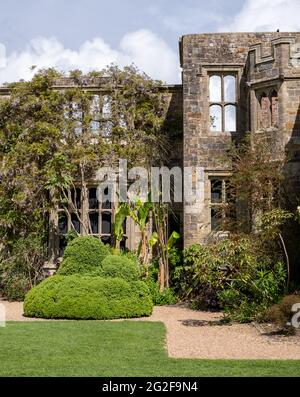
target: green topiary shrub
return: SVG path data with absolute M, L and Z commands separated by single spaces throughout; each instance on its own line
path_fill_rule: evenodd
M 90 236 L 85 236 L 81 237 L 78 237 L 68 243 L 64 253 L 63 260 L 57 273 L 61 275 L 84 274 L 88 274 L 100 267 L 103 260 L 110 252 L 109 248 L 104 245 L 102 241 L 94 237 Z
M 24 312 L 26 316 L 44 318 L 87 319 L 104 319 L 125 318 L 147 316 L 151 314 L 153 306 L 152 300 L 147 285 L 141 281 L 128 282 L 124 280 L 116 278 L 107 278 L 75 275 L 69 276 L 56 275 L 48 278 L 28 292 L 25 298 L 24 305 Z
M 102 277 L 120 278 L 124 279 L 128 281 L 135 281 L 139 280 L 140 274 L 140 270 L 137 264 L 133 261 L 129 259 L 125 256 L 113 255 L 109 255 L 102 261 L 101 268 L 92 273 L 94 275 L 98 275 Z

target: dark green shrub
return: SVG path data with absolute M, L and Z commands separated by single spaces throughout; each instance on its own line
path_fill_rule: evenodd
M 224 309 L 233 319 L 243 322 L 258 318 L 269 306 L 278 301 L 284 289 L 285 271 L 281 263 L 274 265 L 269 257 L 258 250 L 253 240 L 246 238 L 238 238 L 223 240 L 205 245 L 196 245 L 184 250 L 184 261 L 183 266 L 177 268 L 173 280 L 176 286 L 176 291 L 180 291 L 180 298 L 192 301 L 195 308 L 208 309 Z
M 283 292 L 286 275 L 284 267 L 280 262 L 271 269 L 262 265 L 259 265 L 255 272 L 250 274 L 237 274 L 234 279 L 224 285 L 224 289 L 219 292 L 218 296 L 223 305 L 225 311 L 233 320 L 241 322 L 248 322 L 252 320 L 264 320 L 267 309 L 279 300 Z
M 46 250 L 41 237 L 32 235 L 26 236 L 28 237 L 20 238 L 13 243 L 10 253 L 8 258 L 4 258 L 0 259 L 0 287 L 1 295 L 6 299 L 13 301 L 22 301 L 26 293 L 35 285 L 43 279 L 43 266 L 46 256 Z
M 250 274 L 256 266 L 256 258 L 251 252 L 249 240 L 242 239 L 238 241 L 224 240 L 210 244 L 204 245 L 196 244 L 184 250 L 184 257 L 183 266 L 177 269 L 175 277 L 177 288 L 182 291 L 183 297 L 193 300 L 195 305 L 203 309 L 220 309 L 221 303 L 218 294 L 223 288 L 229 274 L 231 278 L 240 273 L 246 273 Z
M 128 282 L 124 280 L 116 278 L 109 278 L 107 279 L 99 277 L 74 275 L 70 276 L 62 276 L 59 275 L 48 278 L 28 292 L 25 298 L 24 305 L 24 312 L 26 316 L 34 317 L 47 318 L 84 319 L 104 319 L 125 318 L 147 316 L 151 314 L 153 305 L 149 290 L 146 284 L 141 281 Z
M 28 278 L 25 274 L 21 273 L 15 273 L 17 274 L 12 274 L 8 277 L 4 287 L 2 289 L 2 293 L 4 298 L 10 301 L 23 301 L 26 293 L 30 290 L 32 286 L 29 279 Z
M 139 280 L 140 276 L 140 270 L 137 264 L 133 261 L 129 259 L 125 256 L 115 255 L 109 255 L 101 262 L 101 268 L 96 270 L 92 275 L 98 275 L 102 277 L 122 278 L 128 281 L 135 281 Z
M 69 230 L 65 236 L 65 239 L 67 243 L 68 244 L 79 236 L 77 232 L 73 229 L 72 229 L 70 230 Z
M 277 304 L 271 306 L 267 312 L 267 320 L 271 321 L 280 327 L 280 328 L 288 333 L 293 334 L 295 329 L 291 324 L 291 319 L 295 313 L 291 311 L 294 304 L 300 304 L 300 295 L 287 295 Z
M 140 265 L 140 262 L 136 252 L 134 251 L 129 251 L 131 250 L 125 251 L 121 250 L 119 253 L 120 256 L 129 259 L 134 262 L 138 265 Z
M 109 248 L 103 244 L 103 242 L 97 238 L 90 236 L 84 236 L 82 237 L 78 237 L 70 241 L 67 246 L 65 250 L 62 262 L 58 271 L 58 274 L 63 275 L 82 274 L 86 274 L 90 273 L 94 271 L 101 266 L 103 260 L 110 252 Z
M 178 268 L 180 268 L 183 260 L 182 250 L 176 247 L 168 248 L 168 253 L 169 275 L 169 283 L 173 294 L 177 295 L 178 290 L 177 285 L 177 276 Z M 151 261 L 150 265 L 145 265 L 143 271 L 143 276 L 150 278 L 156 281 L 158 280 L 159 270 L 159 256 L 154 256 Z
M 146 281 L 147 286 L 148 285 L 152 298 L 154 305 L 160 306 L 163 305 L 171 305 L 177 303 L 177 298 L 171 288 L 168 288 L 163 291 L 160 291 L 159 288 L 158 284 L 153 278 L 149 277 Z
M 176 247 L 173 247 L 168 249 L 168 257 L 169 263 L 171 270 L 172 270 L 181 264 L 183 259 L 182 252 L 182 250 Z

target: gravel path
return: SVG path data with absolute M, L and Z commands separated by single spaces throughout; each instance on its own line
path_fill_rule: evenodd
M 221 315 L 217 313 L 194 311 L 182 306 L 165 306 L 161 307 L 155 307 L 151 317 L 134 320 L 143 321 L 163 321 L 167 330 L 167 345 L 169 357 L 182 358 L 233 359 L 300 359 L 300 335 L 290 337 L 265 335 L 260 328 L 250 324 L 216 325 L 208 325 L 206 321 L 216 321 L 220 319 Z M 30 319 L 22 316 L 23 308 L 22 303 L 16 302 L 3 302 L 6 308 L 7 321 L 40 321 L 40 319 Z

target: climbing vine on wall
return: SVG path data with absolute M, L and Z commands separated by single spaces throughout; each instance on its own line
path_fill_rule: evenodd
M 11 92 L 10 97 L 0 100 L 0 237 L 2 261 L 13 255 L 15 244 L 21 239 L 39 236 L 41 243 L 46 241 L 48 223 L 47 217 L 52 207 L 59 201 L 69 205 L 66 190 L 77 184 L 85 194 L 87 181 L 91 179 L 96 169 L 102 166 L 116 166 L 120 157 L 128 160 L 128 166 L 141 165 L 146 167 L 160 162 L 167 156 L 168 142 L 164 128 L 167 102 L 161 92 L 161 83 L 153 80 L 141 73 L 133 66 L 120 69 L 113 65 L 100 72 L 93 72 L 85 76 L 79 71 L 70 72 L 69 87 L 65 89 L 56 89 L 56 82 L 66 77 L 53 69 L 43 70 L 37 73 L 31 81 L 14 83 L 9 86 Z M 92 91 L 85 89 L 89 80 L 97 87 Z

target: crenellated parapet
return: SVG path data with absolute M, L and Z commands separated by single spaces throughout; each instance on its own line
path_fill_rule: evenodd
M 247 69 L 248 73 L 248 81 L 251 85 L 260 83 L 260 82 L 272 80 L 283 80 L 287 78 L 291 78 L 300 77 L 300 40 L 298 35 L 294 37 L 290 36 L 285 37 L 273 38 L 269 43 L 259 42 L 254 44 L 249 47 L 248 65 Z
M 275 61 L 279 47 L 281 47 L 281 45 L 288 45 L 290 54 L 292 58 L 292 56 L 293 50 L 291 46 L 295 43 L 295 39 L 290 37 L 281 37 L 271 40 L 270 43 L 271 53 L 269 54 L 263 54 L 263 43 L 261 42 L 251 45 L 249 49 L 249 53 L 254 51 L 255 59 L 255 65 L 262 63 Z

